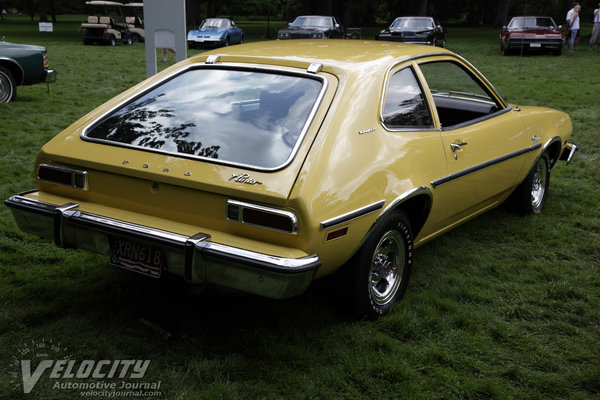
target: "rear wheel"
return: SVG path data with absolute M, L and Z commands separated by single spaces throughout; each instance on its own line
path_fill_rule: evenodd
M 16 87 L 17 89 L 16 81 L 11 71 L 4 67 L 0 66 L 0 103 L 4 103 L 12 101 L 16 96 Z
M 540 213 L 545 203 L 547 197 L 547 193 L 550 181 L 550 161 L 548 156 L 545 152 L 536 162 L 534 166 L 525 179 L 515 190 L 509 199 L 509 204 L 513 210 L 522 215 L 528 215 Z
M 401 212 L 395 212 L 386 217 L 375 229 L 351 261 L 353 270 L 352 274 L 355 309 L 359 317 L 366 317 L 372 319 L 387 314 L 395 303 L 402 298 L 407 288 L 412 260 L 412 234 L 409 221 L 405 214 Z

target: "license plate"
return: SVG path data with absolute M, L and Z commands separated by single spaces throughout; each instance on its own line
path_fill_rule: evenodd
M 539 43 L 530 43 L 530 47 L 539 48 L 541 47 L 541 44 Z
M 155 278 L 160 278 L 163 267 L 163 252 L 161 249 L 125 239 L 112 239 L 110 246 L 110 257 L 109 264 Z

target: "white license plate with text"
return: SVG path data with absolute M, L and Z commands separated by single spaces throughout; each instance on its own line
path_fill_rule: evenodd
M 162 249 L 143 244 L 125 239 L 118 238 L 111 240 L 110 247 L 110 258 L 109 263 L 112 265 L 159 279 L 163 268 L 163 253 Z

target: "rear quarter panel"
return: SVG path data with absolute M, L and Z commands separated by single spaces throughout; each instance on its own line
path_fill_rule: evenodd
M 388 131 L 380 124 L 379 109 L 384 88 L 385 73 L 365 73 L 361 74 L 341 76 L 338 91 L 325 120 L 300 173 L 290 197 L 290 205 L 302 212 L 305 246 L 307 253 L 318 253 L 322 263 L 318 276 L 328 274 L 347 261 L 360 246 L 383 211 L 399 197 L 415 188 L 429 186 L 429 182 L 445 171 L 445 158 L 439 131 Z M 320 223 L 381 201 L 385 202 L 382 209 L 330 229 L 320 229 Z M 346 236 L 328 241 L 326 236 L 331 232 L 345 227 L 349 228 Z

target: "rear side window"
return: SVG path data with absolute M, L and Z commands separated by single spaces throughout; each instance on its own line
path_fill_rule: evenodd
M 384 126 L 389 129 L 418 128 L 431 128 L 433 125 L 431 115 L 421 88 L 416 78 L 412 68 L 406 68 L 395 73 L 391 78 L 388 85 L 382 114 L 382 118 Z
M 449 61 L 439 61 L 420 64 L 420 68 L 427 81 L 433 97 L 442 128 L 450 128 L 477 122 L 494 114 L 503 108 L 487 89 L 482 81 L 471 73 L 464 67 L 457 63 Z
M 169 80 L 109 114 L 86 130 L 83 135 L 84 139 L 160 152 L 191 156 L 227 163 L 269 169 L 281 168 L 292 158 L 309 124 L 324 89 L 323 80 L 302 75 L 288 75 L 257 71 L 203 68 L 190 70 Z

